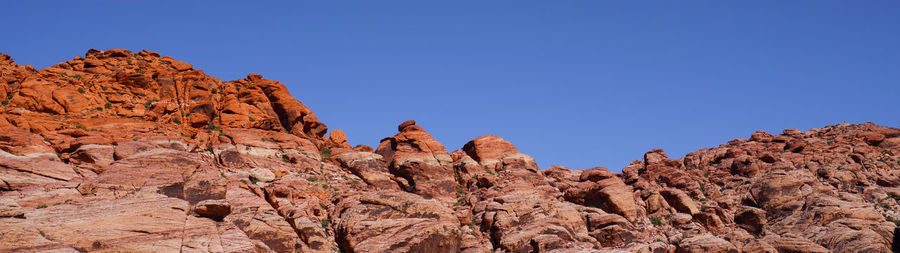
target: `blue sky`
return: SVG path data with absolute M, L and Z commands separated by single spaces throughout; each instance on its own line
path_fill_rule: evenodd
M 211 75 L 228 80 L 242 78 L 252 72 L 282 82 L 328 126 L 345 130 L 351 143 L 375 146 L 380 139 L 395 134 L 397 124 L 412 118 L 451 150 L 458 149 L 467 141 L 484 134 L 500 135 L 537 160 L 541 168 L 559 164 L 573 168 L 605 167 L 617 171 L 652 148 L 663 148 L 672 158 L 736 138 L 747 138 L 755 129 L 778 133 L 787 128 L 810 129 L 843 122 L 860 123 L 869 121 L 897 128 L 900 122 L 900 1 L 361 1 L 245 4 L 225 1 L 94 1 L 60 1 L 54 2 L 16 1 L 5 3 L 0 52 L 10 54 L 17 62 L 42 68 L 83 54 L 90 48 L 150 49 L 189 63 Z

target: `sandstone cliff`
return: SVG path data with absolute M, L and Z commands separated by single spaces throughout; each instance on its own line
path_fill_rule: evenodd
M 328 130 L 312 111 L 290 95 L 284 85 L 252 73 L 244 79 L 223 82 L 187 64 L 151 51 L 89 50 L 86 55 L 40 70 L 16 64 L 7 54 L 0 58 L 0 252 L 757 252 L 891 252 L 895 229 L 900 221 L 900 129 L 867 124 L 842 124 L 802 132 L 791 128 L 779 134 L 760 132 L 672 160 L 661 150 L 652 150 L 617 174 L 600 167 L 580 171 L 558 166 L 540 170 L 534 160 L 498 136 L 481 136 L 451 152 L 412 120 L 400 124 L 397 134 L 383 139 L 378 147 L 351 146 L 341 130 Z

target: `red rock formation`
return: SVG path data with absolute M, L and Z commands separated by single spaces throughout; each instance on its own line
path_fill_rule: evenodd
M 420 127 L 415 125 L 415 121 L 410 120 L 402 123 L 397 129 L 401 132 L 394 136 L 383 139 L 375 152 L 380 155 L 387 161 L 391 172 L 402 179 L 401 186 L 408 191 L 423 195 L 429 198 L 434 197 L 445 199 L 454 195 L 457 185 L 451 165 L 452 160 L 445 147 Z
M 81 57 L 40 70 L 14 63 L 9 56 L 0 55 L 0 235 L 0 252 L 66 251 L 239 252 L 828 252 L 891 252 L 900 212 L 900 129 L 870 124 L 843 124 L 805 131 L 789 129 L 778 135 L 759 131 L 714 148 L 703 149 L 674 160 L 657 148 L 617 173 L 598 167 L 579 171 L 555 165 L 540 171 L 535 161 L 498 136 L 481 136 L 451 153 L 412 120 L 400 124 L 396 135 L 383 139 L 376 150 L 366 146 L 351 147 L 343 131 L 328 131 L 311 110 L 291 96 L 283 84 L 252 74 L 245 79 L 223 82 L 190 65 L 150 51 L 92 50 Z

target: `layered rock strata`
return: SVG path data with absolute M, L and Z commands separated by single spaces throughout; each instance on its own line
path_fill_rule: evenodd
M 342 130 L 329 130 L 310 109 L 291 96 L 283 84 L 252 73 L 242 80 L 221 81 L 188 64 L 150 51 L 89 50 L 86 55 L 41 70 L 16 64 L 8 55 L 0 55 L 0 252 L 607 252 L 891 252 L 900 212 L 900 129 L 870 124 L 843 124 L 805 131 L 789 129 L 777 134 L 761 132 L 673 160 L 663 150 L 651 150 L 617 174 L 602 167 L 574 170 L 558 165 L 541 170 L 533 159 L 499 136 L 476 137 L 457 150 L 449 150 L 413 121 L 402 122 L 396 135 L 385 138 L 374 148 L 360 145 L 353 148 Z

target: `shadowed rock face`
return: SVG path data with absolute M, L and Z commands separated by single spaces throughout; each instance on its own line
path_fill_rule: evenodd
M 352 146 L 343 130 L 329 131 L 311 110 L 290 95 L 284 85 L 252 73 L 244 79 L 223 82 L 187 64 L 151 51 L 89 50 L 86 55 L 40 70 L 14 63 L 9 56 L 0 54 L 0 207 L 0 252 L 76 251 L 133 252 L 758 252 L 890 252 L 898 246 L 895 233 L 900 215 L 900 130 L 871 124 L 843 124 L 805 131 L 789 129 L 778 135 L 761 132 L 673 160 L 660 149 L 652 150 L 617 174 L 601 167 L 577 170 L 555 165 L 541 171 L 533 158 L 518 151 L 513 144 L 497 136 L 481 136 L 450 152 L 414 121 L 401 122 L 396 135 L 383 139 L 377 147 Z

